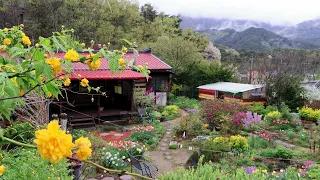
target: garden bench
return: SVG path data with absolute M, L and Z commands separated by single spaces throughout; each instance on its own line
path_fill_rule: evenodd
M 132 167 L 134 167 L 141 175 L 150 177 L 151 178 L 155 178 L 159 175 L 158 168 L 154 165 L 147 162 L 146 161 L 143 157 L 144 156 L 135 156 L 135 157 L 129 154 L 128 154 L 130 159 L 131 165 L 131 173 L 132 171 Z M 136 157 L 143 159 L 143 161 L 136 159 Z

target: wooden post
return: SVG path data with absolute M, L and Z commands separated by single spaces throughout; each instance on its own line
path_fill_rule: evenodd
M 97 102 L 98 106 L 98 123 L 100 126 L 100 116 L 101 118 L 100 109 L 100 94 L 98 97 L 98 104 Z
M 59 114 L 62 114 L 62 109 L 61 102 L 59 102 Z
M 133 112 L 134 108 L 134 94 L 135 82 L 136 81 L 132 80 L 131 95 L 131 107 L 130 111 Z

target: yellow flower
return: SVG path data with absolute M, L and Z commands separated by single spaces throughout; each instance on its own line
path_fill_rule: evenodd
M 24 45 L 29 45 L 27 46 L 31 45 L 31 42 L 29 37 L 24 35 L 22 37 L 22 41 Z
M 79 59 L 79 54 L 73 49 L 69 49 L 71 50 L 68 50 L 64 57 L 64 59 L 74 62 L 78 61 Z
M 81 43 L 81 47 L 84 48 L 85 48 L 86 44 L 85 46 L 85 43 Z
M 10 45 L 11 44 L 11 40 L 9 38 L 5 38 L 3 41 L 3 44 L 6 45 Z
M 96 59 L 96 61 L 92 61 L 94 60 L 90 61 L 91 60 L 88 61 L 87 62 L 88 65 L 91 70 L 96 70 L 100 67 L 101 61 L 100 59 Z
M 48 92 L 47 96 L 48 98 L 52 97 L 52 93 Z
M 32 171 L 32 174 L 35 174 L 35 171 Z
M 18 25 L 22 28 L 24 28 L 24 24 L 22 24 Z
M 91 156 L 92 151 L 91 148 L 91 143 L 89 139 L 87 138 L 81 137 L 75 141 L 75 144 L 78 150 L 76 152 L 77 155 L 79 160 L 84 160 L 88 157 Z
M 53 70 L 53 74 L 55 74 L 55 75 L 61 72 L 62 70 L 62 68 L 61 63 L 59 58 L 53 57 L 54 58 L 50 58 L 46 60 L 46 63 L 50 65 L 51 66 Z
M 267 173 L 267 170 L 263 169 L 265 170 L 260 171 L 263 173 Z
M 118 61 L 119 66 L 125 66 L 126 64 L 125 60 L 122 58 L 121 57 Z
M 4 28 L 3 31 L 7 33 L 8 32 L 8 28 Z
M 64 82 L 64 86 L 69 86 L 71 83 L 70 79 L 68 77 Z
M 60 129 L 60 127 L 57 121 L 51 121 L 48 125 L 47 129 L 38 130 L 35 134 L 36 138 L 34 141 L 37 145 L 37 148 L 40 154 L 43 159 L 49 159 L 51 163 L 56 163 L 63 159 L 64 158 L 73 156 L 72 155 L 72 149 L 74 148 L 74 144 L 72 142 L 72 137 L 70 134 L 66 134 L 66 132 Z
M 139 65 L 137 66 L 140 71 L 144 70 L 143 69 L 143 66 L 141 65 Z
M 126 53 L 127 52 L 127 48 L 125 47 L 123 47 L 122 50 L 123 53 Z
M 23 37 L 26 36 L 25 33 L 21 32 L 21 36 Z
M 150 74 L 151 72 L 152 71 L 148 70 L 147 73 Z
M 6 167 L 3 165 L 1 165 L 0 168 L 0 177 L 2 175 Z
M 77 78 L 82 78 L 82 75 L 80 74 L 76 75 L 79 77 Z
M 143 151 L 139 148 L 136 149 L 139 153 Z
M 86 78 L 85 78 L 81 80 L 80 85 L 84 87 L 87 87 L 89 82 Z

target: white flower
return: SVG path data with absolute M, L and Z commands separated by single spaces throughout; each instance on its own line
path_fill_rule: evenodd
M 282 170 L 281 168 L 280 172 L 284 172 L 283 168 Z
M 118 166 L 118 164 L 115 164 L 115 166 Z
M 113 162 L 112 160 L 112 164 L 115 164 L 114 160 Z
M 125 159 L 125 156 L 122 156 L 122 159 Z
M 131 161 L 128 157 L 127 161 L 130 162 Z
M 112 160 L 114 160 L 114 158 L 109 159 Z

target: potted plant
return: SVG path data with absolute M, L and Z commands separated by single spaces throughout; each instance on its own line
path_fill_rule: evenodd
M 135 107 L 137 110 L 139 114 L 139 115 L 144 116 L 146 115 L 146 108 L 151 106 L 153 104 L 154 100 L 154 96 L 150 93 L 149 94 L 145 92 L 146 91 L 142 88 L 135 88 L 134 93 L 134 103 Z

